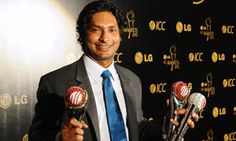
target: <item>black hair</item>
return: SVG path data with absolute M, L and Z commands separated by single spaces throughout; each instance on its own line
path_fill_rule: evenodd
M 100 12 L 107 11 L 112 13 L 115 17 L 117 21 L 120 32 L 120 35 L 122 35 L 124 27 L 125 27 L 125 19 L 123 14 L 121 10 L 114 4 L 106 0 L 98 0 L 100 1 L 95 1 L 90 3 L 84 7 L 79 16 L 76 23 L 76 32 L 78 33 L 78 37 L 77 40 L 80 44 L 82 47 L 82 49 L 85 53 L 86 49 L 86 37 L 88 28 L 90 25 L 91 19 L 94 13 Z

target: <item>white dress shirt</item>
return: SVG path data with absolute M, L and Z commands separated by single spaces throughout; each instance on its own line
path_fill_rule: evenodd
M 110 138 L 108 126 L 107 122 L 106 111 L 103 95 L 102 83 L 103 79 L 101 76 L 101 75 L 103 71 L 108 69 L 110 72 L 112 76 L 111 79 L 112 85 L 114 89 L 120 108 L 124 122 L 126 131 L 127 139 L 128 137 L 127 118 L 127 113 L 126 106 L 122 89 L 119 77 L 114 66 L 114 61 L 108 68 L 104 68 L 95 62 L 85 55 L 84 54 L 83 60 L 84 58 L 85 67 L 88 74 L 89 79 L 91 84 L 95 99 L 98 116 L 99 127 L 100 133 L 100 140 L 103 141 L 110 141 Z

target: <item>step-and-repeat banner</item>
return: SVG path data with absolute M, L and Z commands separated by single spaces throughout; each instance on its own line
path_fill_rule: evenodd
M 236 140 L 236 106 L 235 102 L 236 98 L 236 25 L 235 10 L 233 0 L 218 1 L 208 0 L 186 0 L 182 1 L 162 0 L 127 0 L 119 1 L 111 0 L 121 7 L 124 11 L 128 27 L 124 29 L 124 33 L 121 46 L 115 57 L 116 63 L 127 67 L 136 73 L 141 78 L 143 86 L 143 104 L 144 116 L 149 119 L 161 120 L 165 116 L 167 108 L 166 101 L 170 96 L 170 88 L 173 83 L 177 81 L 182 81 L 186 82 L 192 93 L 197 92 L 202 94 L 206 97 L 207 103 L 205 109 L 199 112 L 200 119 L 193 130 L 189 130 L 186 135 L 186 140 L 203 141 L 232 141 Z M 48 72 L 70 63 L 78 59 L 83 54 L 76 40 L 75 25 L 78 14 L 84 6 L 92 0 L 81 1 L 75 0 L 66 1 L 62 0 L 46 0 L 48 1 L 37 0 L 33 1 L 29 0 L 20 1 L 13 0 L 9 1 L 0 1 L 0 119 L 0 141 L 28 141 L 27 132 L 32 120 L 34 113 L 34 106 L 36 102 L 36 97 L 35 93 L 37 89 L 40 76 Z

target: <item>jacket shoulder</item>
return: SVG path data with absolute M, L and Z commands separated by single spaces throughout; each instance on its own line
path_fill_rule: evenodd
M 49 78 L 60 77 L 67 76 L 67 77 L 72 74 L 75 74 L 77 61 L 75 62 L 74 62 L 70 64 L 57 69 L 47 73 L 42 76 L 42 78 Z
M 130 79 L 140 81 L 140 79 L 138 75 L 136 74 L 131 70 L 127 68 L 116 64 L 115 66 L 117 70 L 120 75 L 123 74 L 121 75 L 125 75 L 125 77 L 130 78 Z

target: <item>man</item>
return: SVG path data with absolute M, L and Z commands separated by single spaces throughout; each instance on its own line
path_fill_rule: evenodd
M 38 101 L 35 107 L 35 116 L 29 131 L 29 141 L 52 141 L 56 140 L 71 141 L 105 141 L 114 140 L 111 134 L 108 120 L 109 116 L 106 109 L 107 104 L 104 100 L 103 83 L 103 79 L 101 75 L 105 70 L 109 70 L 111 73 L 111 80 L 119 106 L 119 110 L 122 116 L 125 134 L 124 140 L 134 141 L 143 140 L 147 141 L 152 140 L 162 140 L 161 123 L 154 121 L 149 121 L 143 118 L 142 105 L 142 91 L 140 79 L 131 71 L 114 63 L 114 55 L 120 46 L 122 30 L 124 27 L 124 18 L 119 9 L 114 5 L 106 1 L 95 1 L 86 6 L 81 12 L 77 21 L 77 32 L 80 34 L 78 40 L 82 47 L 84 54 L 79 60 L 69 65 L 47 74 L 41 77 L 37 94 Z M 79 121 L 72 117 L 67 116 L 64 100 L 65 94 L 70 87 L 77 86 L 87 90 L 89 97 L 87 111 L 84 118 L 84 121 Z M 190 121 L 190 126 L 194 128 L 194 123 Z M 196 115 L 194 119 L 199 119 Z

